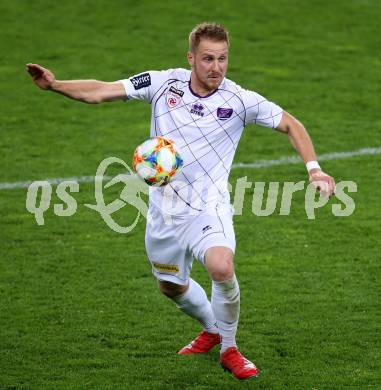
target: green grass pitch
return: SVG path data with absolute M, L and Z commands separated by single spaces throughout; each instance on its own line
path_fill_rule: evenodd
M 331 203 L 316 212 L 316 220 L 307 220 L 302 192 L 295 195 L 290 216 L 279 216 L 279 209 L 270 217 L 256 217 L 250 212 L 252 190 L 247 192 L 243 215 L 234 217 L 237 237 L 236 270 L 241 286 L 241 316 L 237 339 L 241 350 L 262 370 L 257 380 L 241 384 L 219 367 L 217 349 L 204 356 L 178 357 L 175 352 L 199 332 L 199 325 L 180 313 L 171 302 L 159 294 L 144 251 L 144 219 L 126 236 L 110 230 L 98 214 L 83 205 L 94 202 L 94 183 L 82 183 L 74 196 L 79 206 L 73 217 L 56 217 L 51 206 L 45 214 L 45 225 L 39 227 L 25 206 L 27 189 L 0 189 L 0 389 L 232 389 L 247 388 L 270 389 L 375 389 L 381 387 L 380 201 L 380 155 L 371 155 L 322 162 L 322 167 L 339 181 L 354 180 L 359 191 L 352 194 L 357 210 L 347 219 L 332 216 Z M 224 23 L 231 32 L 230 67 L 228 77 L 274 101 L 300 119 L 309 130 L 318 153 L 339 152 L 381 146 L 380 97 L 381 3 L 377 0 L 293 0 L 220 2 L 64 0 L 60 2 L 7 0 L 0 2 L 0 119 L 0 183 L 94 175 L 100 160 L 113 155 L 130 161 L 135 146 L 149 136 L 150 106 L 140 102 L 85 105 L 36 88 L 24 70 L 25 62 L 37 62 L 53 70 L 58 79 L 92 78 L 111 82 L 145 70 L 186 66 L 187 34 L 194 25 L 207 19 Z M 274 159 L 295 154 L 284 136 L 263 128 L 247 126 L 234 162 Z M 256 169 L 233 169 L 230 183 L 245 175 L 251 181 L 307 181 L 303 163 Z M 208 276 L 198 263 L 191 274 L 210 292 Z M 120 223 L 128 224 L 135 209 L 127 207 L 116 216 Z M 110 202 L 120 194 L 118 187 L 107 192 Z M 60 201 L 53 192 L 52 204 Z

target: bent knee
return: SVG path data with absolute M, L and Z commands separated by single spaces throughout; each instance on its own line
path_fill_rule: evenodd
M 212 280 L 219 281 L 223 281 L 231 279 L 234 275 L 234 256 L 233 252 L 229 249 L 225 247 L 215 247 L 207 249 L 205 256 L 205 266 Z
M 160 292 L 166 296 L 170 298 L 180 295 L 186 292 L 188 288 L 188 285 L 181 285 L 166 281 L 158 281 L 158 284 Z
M 234 266 L 231 264 L 224 264 L 212 270 L 210 273 L 212 280 L 217 281 L 223 281 L 230 280 L 234 275 Z
M 233 277 L 235 272 L 234 267 L 233 259 L 227 258 L 223 258 L 218 261 L 216 261 L 208 267 L 208 271 L 212 280 L 219 281 L 224 281 L 229 280 Z

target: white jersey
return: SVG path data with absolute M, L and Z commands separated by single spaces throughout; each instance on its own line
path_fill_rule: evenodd
M 218 89 L 206 96 L 200 96 L 193 92 L 190 85 L 191 71 L 184 69 L 171 69 L 163 71 L 150 71 L 122 80 L 128 99 L 138 99 L 147 101 L 152 105 L 151 128 L 151 137 L 162 136 L 175 142 L 177 149 L 183 160 L 183 168 L 173 181 L 163 187 L 150 187 L 150 205 L 155 205 L 165 213 L 181 216 L 197 213 L 202 210 L 215 207 L 220 203 L 226 204 L 231 203 L 228 188 L 228 178 L 235 152 L 244 127 L 248 122 L 276 129 L 282 117 L 282 109 L 255 92 L 245 90 L 231 80 L 224 79 Z

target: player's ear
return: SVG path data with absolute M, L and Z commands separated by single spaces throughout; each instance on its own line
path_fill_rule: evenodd
M 188 51 L 187 56 L 188 62 L 191 67 L 193 67 L 194 61 L 194 54 L 190 51 Z

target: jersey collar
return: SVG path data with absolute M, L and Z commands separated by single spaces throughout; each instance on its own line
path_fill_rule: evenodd
M 207 98 L 211 96 L 218 91 L 219 88 L 216 89 L 207 95 L 203 96 L 200 95 L 193 91 L 191 87 L 191 82 L 189 79 L 188 84 L 188 86 L 191 93 L 195 96 L 201 99 Z M 220 85 L 225 81 L 223 79 Z

